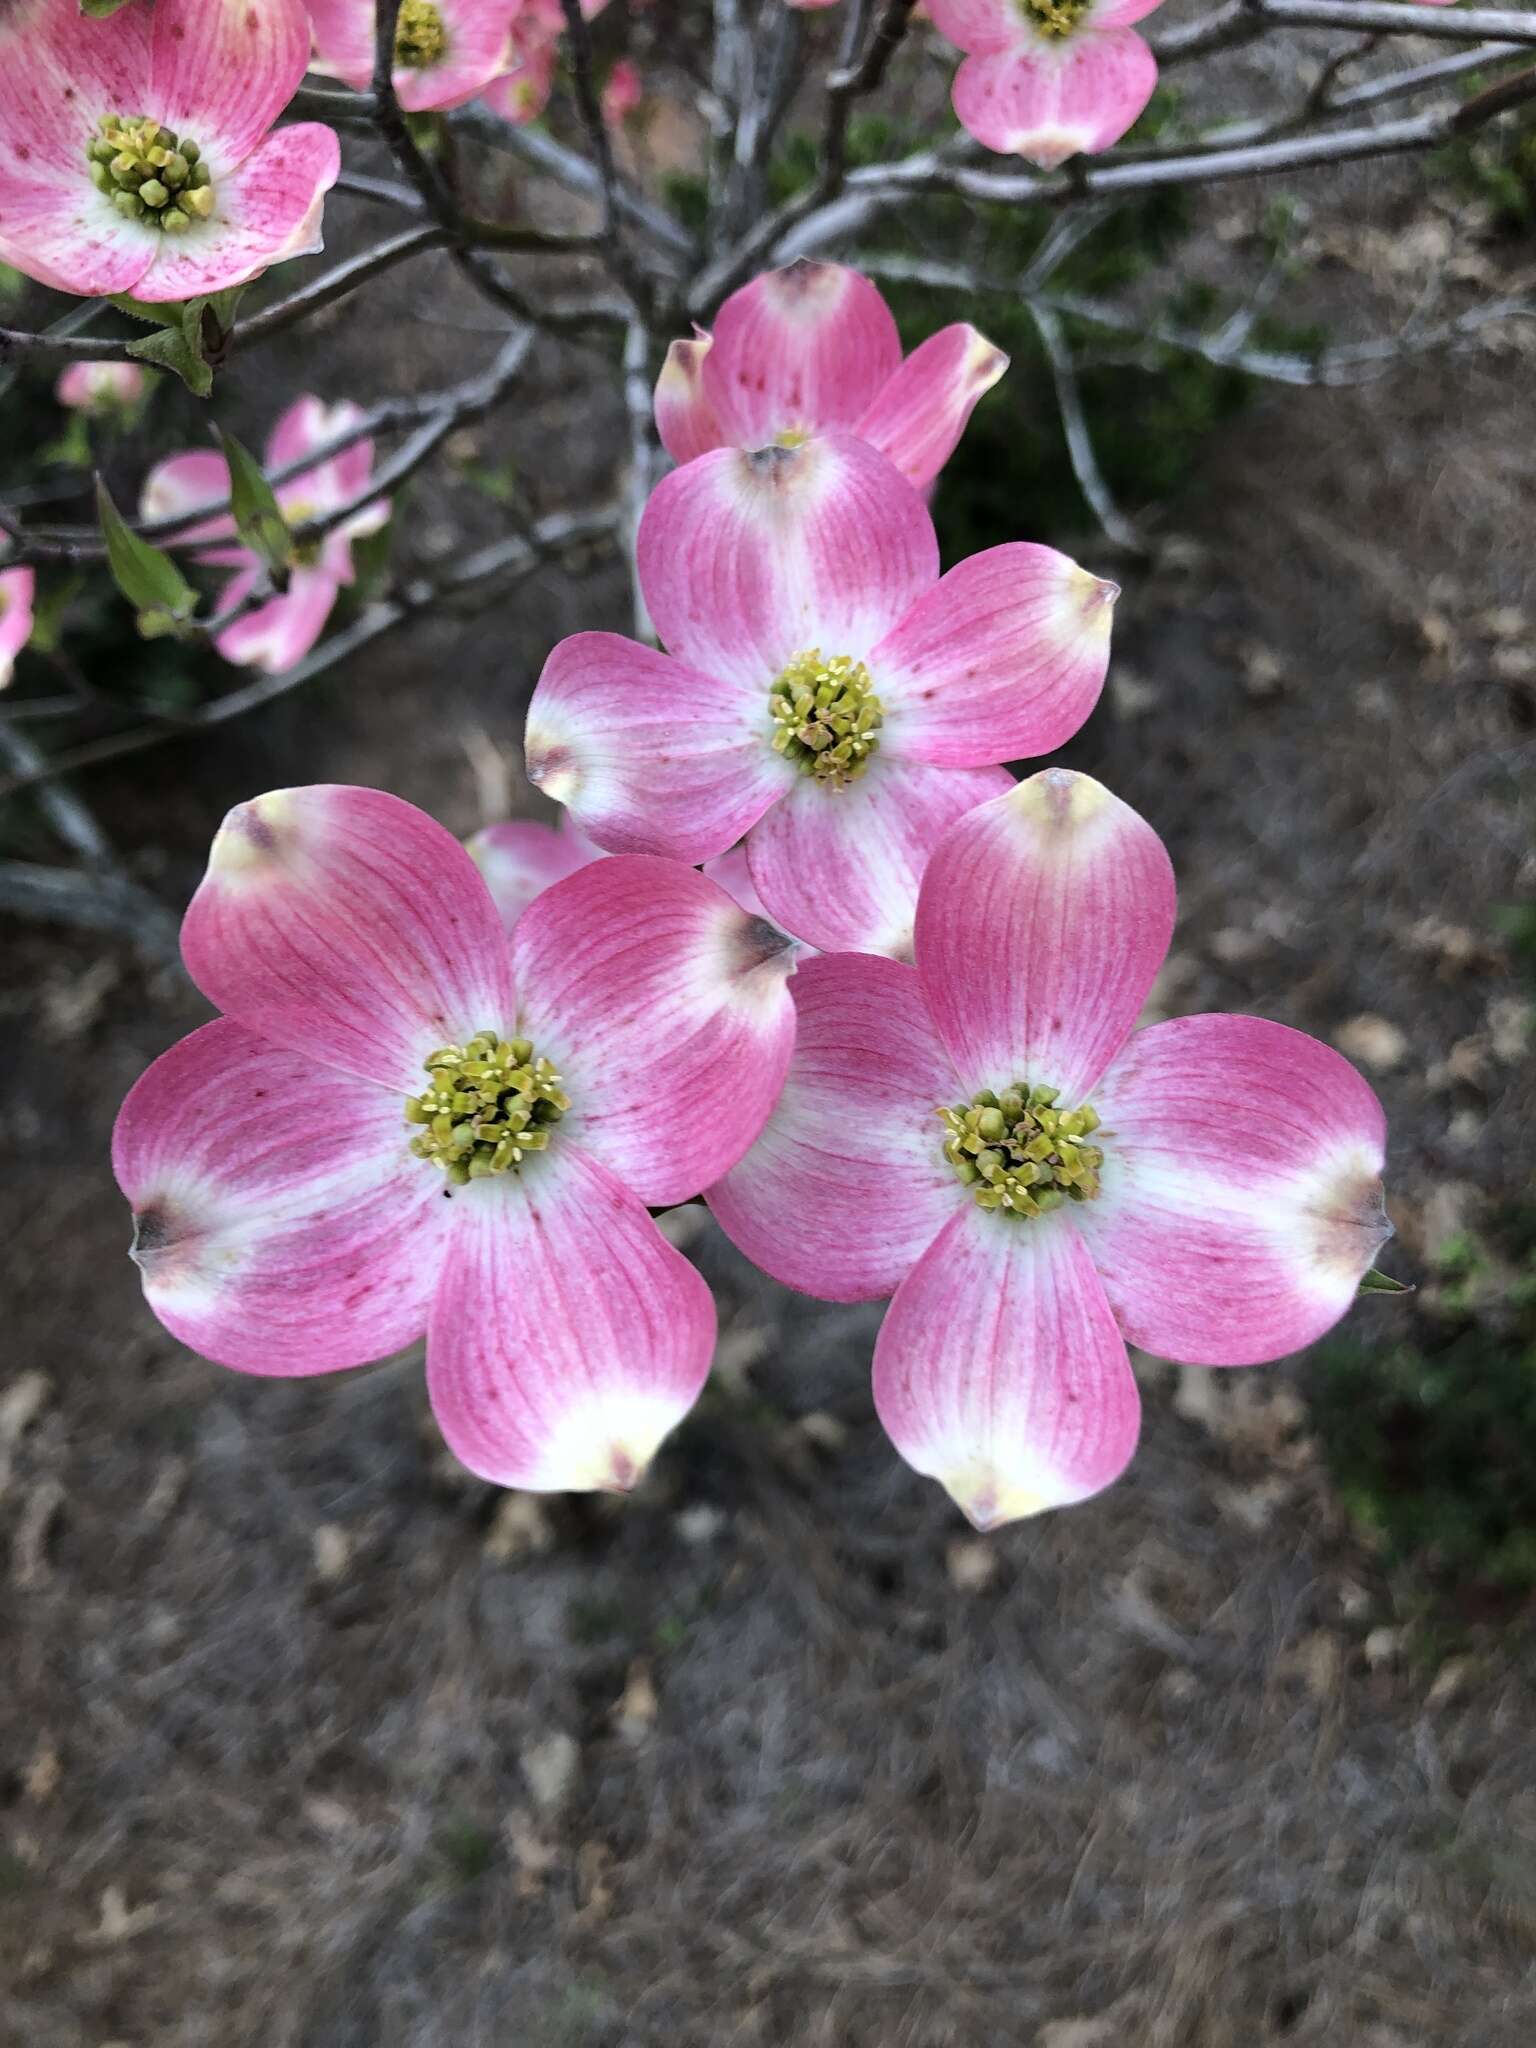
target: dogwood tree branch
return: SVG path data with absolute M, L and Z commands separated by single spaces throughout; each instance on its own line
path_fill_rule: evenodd
M 1245 144 L 1217 141 L 1170 156 L 1103 156 L 1064 172 L 995 172 L 945 160 L 941 152 L 923 152 L 895 163 L 850 171 L 843 197 L 776 237 L 770 250 L 773 260 L 786 261 L 840 243 L 916 193 L 944 193 L 997 204 L 1068 205 L 1163 187 L 1201 184 L 1437 148 L 1470 133 L 1516 107 L 1536 100 L 1535 68 L 1459 106 L 1399 120 L 1319 134 L 1310 133 Z
M 179 921 L 140 884 L 124 874 L 86 872 L 19 861 L 0 862 L 0 911 L 31 921 L 113 934 L 128 940 L 158 967 L 179 962 Z
M 278 675 L 260 675 L 235 690 L 206 703 L 173 723 L 163 721 L 104 736 L 54 755 L 36 769 L 0 779 L 0 801 L 73 772 L 147 750 L 167 740 L 227 723 L 273 700 L 295 692 L 406 621 L 506 577 L 520 578 L 570 551 L 614 539 L 622 527 L 623 507 L 611 504 L 590 511 L 550 515 L 522 534 L 514 535 L 474 552 L 435 580 L 414 579 L 368 607 L 355 621 L 329 638 L 293 668 Z
M 1342 386 L 1371 381 L 1407 359 L 1472 346 L 1488 329 L 1501 323 L 1536 319 L 1536 298 L 1507 297 L 1474 307 L 1452 320 L 1429 326 L 1409 325 L 1396 335 L 1328 346 L 1311 353 L 1250 347 L 1251 321 L 1241 317 L 1212 332 L 1163 319 L 1153 314 L 1081 294 L 1047 290 L 1032 280 L 1036 266 L 1023 279 L 1005 280 L 969 266 L 868 251 L 852 259 L 871 278 L 930 287 L 944 292 L 1018 298 L 1035 317 L 1037 307 L 1051 315 L 1066 316 L 1128 338 L 1137 346 L 1117 353 L 1117 360 L 1154 361 L 1159 351 L 1170 347 L 1263 380 L 1301 387 Z
M 1040 298 L 1026 302 L 1051 370 L 1051 374 L 1071 466 L 1082 494 L 1105 536 L 1114 546 L 1134 554 L 1144 554 L 1147 548 L 1132 522 L 1120 511 L 1099 466 L 1078 385 L 1074 362 L 1060 317 Z
M 1248 0 L 1252 12 L 1265 27 L 1338 28 L 1359 34 L 1376 32 L 1466 40 L 1497 39 L 1536 46 L 1536 14 L 1524 9 L 1462 7 L 1441 9 L 1409 4 L 1409 0 Z
M 362 440 L 395 431 L 414 429 L 408 441 L 374 473 L 360 497 L 297 530 L 302 540 L 319 537 L 402 484 L 456 428 L 488 413 L 506 396 L 525 364 L 534 338 L 530 329 L 518 328 L 507 337 L 490 367 L 458 385 L 417 399 L 387 400 L 363 412 L 357 419 L 304 454 L 266 472 L 274 488 L 337 457 Z M 95 524 L 42 529 L 29 534 L 11 522 L 19 543 L 9 559 L 10 566 L 55 560 L 80 561 L 103 559 L 107 550 Z M 188 530 L 231 511 L 228 497 L 194 512 L 131 523 L 137 534 L 162 546 L 195 548 L 199 543 L 185 539 Z
M 452 132 L 478 144 L 514 156 L 583 198 L 601 199 L 601 177 L 595 165 L 539 128 L 514 125 L 480 105 L 472 104 L 455 110 L 446 117 Z M 674 263 L 692 260 L 696 252 L 693 237 L 666 209 L 625 182 L 614 189 L 615 209 L 644 233 Z

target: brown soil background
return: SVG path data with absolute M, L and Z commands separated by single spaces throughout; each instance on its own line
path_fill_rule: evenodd
M 142 1307 L 105 1151 L 114 1107 L 145 1064 L 204 1013 L 187 986 L 116 944 L 15 926 L 5 932 L 0 1271 L 8 1330 L 0 1392 L 0 2041 L 22 2048 L 614 2048 L 619 2044 L 1245 2048 L 1517 2048 L 1536 2031 L 1536 1739 L 1529 1640 L 1512 1624 L 1440 1672 L 1403 1653 L 1387 1583 L 1334 1502 L 1293 1364 L 1227 1378 L 1147 1365 L 1145 1444 L 1128 1477 L 1100 1502 L 978 1542 L 884 1444 L 866 1390 L 875 1311 L 806 1304 L 752 1273 L 701 1219 L 688 1244 L 721 1294 L 721 1365 L 711 1392 L 628 1503 L 506 1497 L 456 1472 L 431 1431 L 416 1360 L 302 1384 L 242 1380 L 185 1353 Z M 1353 391 L 1267 394 L 1213 446 L 1184 501 L 1163 511 L 1164 566 L 1125 580 L 1112 689 L 1066 759 L 1100 774 L 1166 834 L 1183 884 L 1164 1009 L 1249 1009 L 1352 1044 L 1392 1120 L 1393 1270 L 1418 1279 L 1437 1239 L 1529 1179 L 1533 1078 L 1500 1029 L 1521 989 L 1487 935 L 1488 905 L 1532 893 L 1536 701 L 1507 650 L 1531 644 L 1532 358 L 1510 347 Z M 467 831 L 481 821 L 546 647 L 576 624 L 626 626 L 622 581 L 607 571 L 538 583 L 465 619 L 428 621 L 249 725 L 100 772 L 82 786 L 170 903 L 184 901 L 223 808 L 260 788 L 324 778 L 384 783 Z M 370 328 L 328 327 L 324 377 L 292 346 L 234 387 L 259 422 L 297 382 L 366 395 L 434 380 L 480 314 L 430 266 L 370 299 Z M 611 420 L 552 358 L 485 449 L 533 454 L 547 503 L 580 502 L 612 450 Z M 1328 290 L 1390 295 L 1416 286 L 1415 221 L 1370 177 Z M 458 543 L 464 501 L 431 484 L 415 498 L 407 542 L 424 560 Z M 1424 1309 L 1378 1299 L 1354 1311 L 1389 1331 Z M 35 1373 L 30 1415 L 5 1394 Z

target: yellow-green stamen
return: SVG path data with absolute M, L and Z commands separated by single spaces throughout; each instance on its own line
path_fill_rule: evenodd
M 1057 1107 L 1058 1091 L 1045 1086 L 1017 1084 L 1000 1092 L 982 1090 L 966 1105 L 939 1108 L 936 1112 L 945 1127 L 944 1154 L 960 1181 L 970 1188 L 979 1207 L 1016 1216 L 1037 1216 L 1070 1201 L 1085 1201 L 1098 1195 L 1103 1150 L 1084 1141 L 1098 1128 L 1099 1118 L 1090 1105 L 1066 1111 Z
M 1042 35 L 1051 38 L 1061 38 L 1070 35 L 1078 26 L 1083 16 L 1092 4 L 1092 0 L 1017 0 L 1027 23 Z
M 113 115 L 103 116 L 86 152 L 91 180 L 126 218 L 176 235 L 211 217 L 215 202 L 211 172 L 196 141 L 179 136 L 150 117 Z
M 844 654 L 824 659 L 817 648 L 795 656 L 771 686 L 769 706 L 774 726 L 772 747 L 803 772 L 828 788 L 842 788 L 862 774 L 877 749 L 883 710 L 866 664 Z
M 441 1047 L 423 1063 L 432 1083 L 422 1095 L 405 1099 L 405 1120 L 420 1129 L 409 1145 L 415 1155 L 439 1165 L 454 1185 L 520 1168 L 527 1155 L 547 1150 L 552 1128 L 571 1105 L 549 1060 L 536 1056 L 532 1042 L 521 1038 L 507 1040 L 490 1030 L 478 1032 L 466 1044 Z
M 446 51 L 447 36 L 440 9 L 432 0 L 404 0 L 397 19 L 395 46 L 395 62 L 403 68 L 425 69 L 439 62 Z

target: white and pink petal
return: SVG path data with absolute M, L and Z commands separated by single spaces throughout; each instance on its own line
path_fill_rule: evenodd
M 427 1389 L 449 1448 L 469 1470 L 498 1484 L 536 1490 L 628 1490 L 640 1478 L 662 1440 L 693 1406 L 709 1372 L 716 1327 L 713 1298 L 698 1272 L 663 1238 L 637 1196 L 576 1144 L 558 1142 L 518 1173 L 473 1182 L 456 1195 L 454 1246 L 433 1306 L 428 1337 Z
M 926 1000 L 968 1092 L 1023 1083 L 1054 1086 L 1067 1106 L 1079 1107 L 1131 1031 L 1170 943 L 1176 910 L 1172 866 L 1160 839 L 1139 815 L 1090 776 L 1049 768 L 963 819 L 934 850 L 923 879 L 917 910 L 915 954 Z
M 760 275 L 724 301 L 713 326 L 713 345 L 701 365 L 704 390 L 729 442 L 750 450 L 854 425 L 878 391 L 901 365 L 901 346 L 895 322 L 877 288 L 858 272 L 845 266 L 802 258 L 784 268 Z
M 6 689 L 12 680 L 16 658 L 31 636 L 34 622 L 35 571 L 28 567 L 0 571 L 0 690 Z
M 1171 1021 L 1136 1033 L 1093 1090 L 1104 1160 L 1099 1197 L 1072 1210 L 1127 1340 L 1158 1355 L 1197 1365 L 1246 1365 L 1294 1352 L 1318 1338 L 1344 1314 L 1390 1229 L 1382 1202 L 1385 1120 L 1372 1089 L 1340 1054 L 1309 1036 L 1276 1023 L 1243 1016 L 1205 1015 Z
M 939 32 L 960 49 L 969 53 L 1004 50 L 1028 38 L 1031 33 L 1022 19 L 1018 0 L 928 0 L 929 17 Z
M 878 1415 L 901 1456 L 918 1471 L 939 1481 L 974 1525 L 982 1530 L 1085 1499 L 1112 1483 L 1130 1462 L 1139 1434 L 1140 1401 L 1125 1347 L 1088 1254 L 1066 1214 L 1024 1220 L 984 1211 L 968 1200 L 898 1289 L 877 1338 L 873 1394 Z
M 0 168 L 0 259 L 40 283 L 79 296 L 108 296 L 137 292 L 157 252 L 158 232 L 125 220 L 84 176 L 78 186 L 36 185 Z
M 1143 113 L 1157 82 L 1157 63 L 1148 45 L 1131 29 L 1119 29 L 1085 33 L 1042 47 L 1040 43 L 967 58 L 956 75 L 953 91 L 954 110 L 962 125 L 986 147 L 1003 154 L 1017 154 L 1044 168 L 1053 168 L 1075 154 L 1101 152 L 1123 137 Z
M 484 878 L 508 933 L 526 908 L 544 889 L 604 855 L 601 849 L 570 823 L 557 826 L 529 820 L 506 821 L 483 828 L 465 843 Z
M 11 0 L 0 12 L 0 131 L 5 134 L 7 163 L 0 195 L 11 181 L 29 181 L 60 195 L 60 174 L 77 179 L 90 191 L 84 155 L 103 115 L 148 107 L 151 71 L 149 10 L 141 6 L 128 7 L 101 21 L 83 20 L 77 0 Z M 0 233 L 3 229 L 4 199 L 0 196 Z
M 147 14 L 151 31 L 151 76 L 143 102 L 124 103 L 110 110 L 126 114 L 150 114 L 179 136 L 193 138 L 222 172 L 243 161 L 271 130 L 303 78 L 310 54 L 310 20 L 304 0 L 155 0 L 151 8 L 129 7 L 122 12 Z
M 338 596 L 337 578 L 320 569 L 299 567 L 290 572 L 288 590 L 240 616 L 217 636 L 217 650 L 227 662 L 273 674 L 283 673 L 303 658 L 319 640 Z M 222 593 L 221 606 L 231 609 L 253 589 L 261 572 L 252 565 L 230 581 Z
M 570 636 L 553 649 L 530 702 L 525 735 L 526 770 L 532 783 L 569 809 L 577 824 L 601 846 L 616 853 L 651 853 L 694 863 L 718 855 L 740 838 L 794 779 L 794 769 L 772 751 L 767 682 L 759 694 L 732 679 L 721 679 L 617 634 L 593 632 Z
M 951 827 L 968 812 L 1012 789 L 1012 780 L 1002 767 L 951 769 L 877 754 L 861 777 L 839 790 L 796 772 L 790 790 L 754 826 L 747 839 L 748 868 L 769 915 L 786 930 L 819 950 L 911 955 L 919 886 L 931 854 Z
M 817 1298 L 840 1301 L 873 1300 L 891 1294 L 969 1196 L 943 1156 L 938 1108 L 952 1103 L 958 1088 L 952 1064 L 935 1036 L 913 967 L 872 955 L 840 954 L 802 961 L 791 985 L 797 1020 L 796 1045 L 783 1089 L 758 1141 L 734 1169 L 706 1192 L 709 1205 L 727 1235 L 746 1256 L 780 1282 Z
M 145 520 L 189 520 L 208 508 L 229 503 L 230 473 L 224 457 L 213 449 L 193 449 L 164 459 L 151 470 L 140 491 L 140 514 Z M 233 517 L 226 512 L 188 527 L 181 537 L 190 540 L 233 540 L 237 534 Z M 249 559 L 241 549 L 241 560 Z
M 488 1029 L 506 1032 L 515 1013 L 505 935 L 489 893 L 469 854 L 451 834 L 412 805 L 376 789 L 318 785 L 271 792 L 232 809 L 214 840 L 207 873 L 189 907 L 182 928 L 182 954 L 194 982 L 219 1008 L 275 1043 L 336 1069 L 413 1096 L 425 1087 L 421 1066 L 430 1052 Z
M 665 477 L 653 492 L 639 526 L 637 556 L 640 581 L 657 632 L 674 656 L 766 697 L 775 678 L 797 656 L 813 649 L 862 659 L 938 578 L 938 552 L 932 522 L 919 495 L 884 456 L 847 433 L 833 433 L 792 448 L 768 447 L 751 454 L 729 447 L 707 453 Z
M 340 172 L 340 146 L 334 131 L 318 123 L 295 123 L 267 136 L 238 166 L 215 175 L 215 210 L 207 221 L 174 238 L 150 229 L 136 230 L 151 242 L 152 263 L 134 287 L 135 294 L 148 302 L 180 301 L 247 283 L 274 264 L 321 249 L 324 199 Z
M 450 1219 L 439 1173 L 408 1152 L 409 1133 L 398 1096 L 340 1073 L 318 1073 L 309 1057 L 271 1045 L 229 1019 L 217 1019 L 179 1042 L 146 1071 L 124 1102 L 112 1139 L 114 1173 L 135 1214 L 135 1255 L 149 1306 L 172 1333 L 205 1356 L 242 1371 L 283 1377 L 322 1373 L 388 1356 L 421 1336 L 446 1251 Z
M 780 930 L 744 911 L 717 883 L 678 862 L 623 855 L 591 864 L 542 893 L 519 918 L 511 944 L 523 1032 L 559 1070 L 573 1106 L 560 1127 L 653 1207 L 689 1200 L 736 1164 L 759 1134 L 783 1083 L 794 1040 L 794 1009 L 786 983 L 793 966 L 793 944 Z
M 408 113 L 461 106 L 485 88 L 504 69 L 518 0 L 437 0 L 447 41 L 438 61 L 417 67 L 397 65 L 393 78 L 399 103 Z
M 1051 753 L 1078 730 L 1098 699 L 1108 667 L 1111 615 L 1118 589 L 1051 548 L 1009 542 L 963 560 L 925 594 L 873 654 L 870 664 L 887 718 L 881 744 L 914 758 L 948 766 L 971 767 Z
M 923 341 L 879 390 L 853 425 L 853 432 L 886 455 L 914 487 L 922 489 L 931 484 L 953 452 L 979 399 L 998 382 L 1008 367 L 1008 358 L 972 326 L 956 323 Z
M 683 464 L 724 445 L 727 439 L 703 386 L 703 366 L 712 346 L 711 336 L 701 331 L 695 337 L 671 342 L 653 394 L 657 433 L 665 449 L 676 463 Z

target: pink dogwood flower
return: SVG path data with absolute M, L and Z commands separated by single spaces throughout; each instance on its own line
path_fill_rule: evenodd
M 523 36 L 514 29 L 510 65 L 483 91 L 482 97 L 491 110 L 513 125 L 525 125 L 537 119 L 544 112 L 551 96 L 558 63 L 558 41 L 541 35 Z
M 523 0 L 404 0 L 397 21 L 393 80 L 398 103 L 409 112 L 451 108 L 469 101 L 506 68 L 512 26 Z M 314 35 L 314 68 L 364 90 L 373 76 L 376 0 L 308 0 Z
M 7 688 L 13 679 L 16 658 L 31 636 L 34 620 L 35 573 L 31 568 L 23 567 L 0 572 L 0 690 Z
M 511 26 L 508 68 L 490 84 L 482 96 L 492 110 L 514 125 L 525 125 L 543 114 L 552 92 L 566 20 L 559 0 L 518 0 Z M 609 0 L 582 0 L 582 15 L 590 21 L 603 11 Z
M 1174 875 L 1160 839 L 1136 813 L 1090 777 L 1049 768 L 962 819 L 936 849 L 921 886 L 914 966 L 857 955 L 806 961 L 796 975 L 797 1047 L 783 1094 L 758 1143 L 706 1198 L 731 1239 L 770 1274 L 802 1292 L 843 1302 L 894 1296 L 876 1343 L 873 1395 L 881 1421 L 907 1463 L 938 1480 L 981 1529 L 1090 1496 L 1119 1476 L 1136 1447 L 1140 1403 L 1125 1344 L 1196 1365 L 1246 1365 L 1307 1346 L 1345 1313 L 1389 1228 L 1382 1205 L 1383 1114 L 1370 1088 L 1339 1054 L 1302 1033 L 1254 1017 L 1205 1015 L 1132 1029 L 1164 956 L 1174 925 Z
M 449 833 L 409 804 L 373 789 L 317 786 L 276 792 L 239 806 L 227 816 L 183 925 L 183 955 L 194 982 L 223 1013 L 160 1057 L 130 1092 L 114 1130 L 114 1172 L 136 1215 L 135 1255 L 150 1308 L 182 1342 L 235 1370 L 286 1378 L 376 1361 L 426 1335 L 428 1395 L 449 1447 L 469 1469 L 497 1483 L 541 1490 L 629 1487 L 698 1395 L 710 1365 L 716 1321 L 709 1289 L 646 1212 L 688 1199 L 730 1167 L 757 1135 L 783 1080 L 794 1030 L 786 944 L 696 872 L 650 859 L 600 860 L 543 893 L 509 939 L 472 859 Z
M 935 529 L 919 494 L 872 446 L 844 433 L 786 448 L 715 450 L 670 473 L 653 492 L 638 529 L 638 578 L 666 654 L 604 631 L 576 634 L 552 650 L 530 704 L 525 745 L 528 775 L 603 847 L 699 862 L 719 856 L 744 835 L 751 877 L 772 919 L 821 950 L 904 951 L 910 943 L 918 880 L 934 843 L 961 814 L 1012 785 L 1002 762 L 1055 749 L 1083 722 L 1103 686 L 1114 588 L 1047 547 L 1008 543 L 967 559 L 941 578 Z
M 131 411 L 143 397 L 147 382 L 145 369 L 135 363 L 109 361 L 71 363 L 61 374 L 55 386 L 55 395 L 61 406 L 93 416 Z
M 928 338 L 904 362 L 896 323 L 877 288 L 860 273 L 841 265 L 803 259 L 760 276 L 724 301 L 712 330 L 671 344 L 655 390 L 658 436 L 680 464 L 723 445 L 752 450 L 771 445 L 791 446 L 832 429 L 848 430 L 880 450 L 920 489 L 932 482 L 952 453 L 977 402 L 1005 373 L 1009 359 L 968 323 L 953 324 Z
M 929 14 L 937 29 L 967 55 L 954 80 L 953 103 L 959 122 L 985 147 L 1004 154 L 1017 154 L 1045 168 L 1056 166 L 1074 154 L 1100 152 L 1119 140 L 1141 116 L 1156 86 L 1158 71 L 1154 53 L 1130 25 L 1152 13 L 1162 0 L 929 0 Z
M 315 542 L 302 543 L 285 592 L 243 615 L 217 637 L 218 650 L 228 662 L 276 673 L 287 670 L 316 644 L 342 588 L 354 581 L 351 541 L 381 529 L 391 515 L 388 499 L 367 504 Z M 164 460 L 151 473 L 141 494 L 141 513 L 147 519 L 190 517 L 229 498 L 230 476 L 223 456 L 212 449 L 191 451 Z M 367 439 L 276 487 L 276 496 L 288 522 L 296 527 L 352 503 L 366 491 L 372 473 L 373 443 Z M 330 407 L 314 396 L 303 396 L 283 414 L 269 438 L 265 458 L 268 471 L 279 469 L 324 445 L 362 416 L 349 401 Z M 263 571 L 255 556 L 237 541 L 233 518 L 223 513 L 189 529 L 187 538 L 219 543 L 199 553 L 201 562 L 236 570 L 221 594 L 221 608 L 234 606 L 253 588 Z
M 308 122 L 273 128 L 306 71 L 310 29 L 302 0 L 132 0 L 104 20 L 84 17 L 77 0 L 5 0 L 0 24 L 0 258 L 50 287 L 82 295 L 130 294 L 148 302 L 183 301 L 245 283 L 276 263 L 320 248 L 323 202 L 339 171 L 339 143 L 330 128 Z

